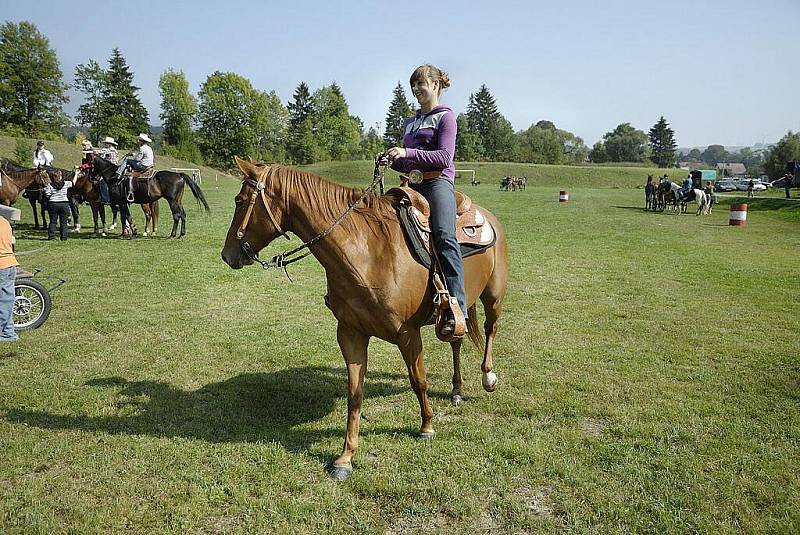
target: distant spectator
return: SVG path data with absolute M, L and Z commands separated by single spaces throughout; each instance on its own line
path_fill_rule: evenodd
M 784 177 L 784 182 L 785 196 L 787 199 L 791 198 L 790 191 L 791 186 L 793 181 L 793 177 L 790 173 L 786 173 Z
M 754 182 L 752 178 L 751 178 L 748 183 L 747 188 L 747 196 L 748 198 L 752 198 L 754 196 L 753 192 L 754 188 Z
M 45 149 L 45 142 L 42 140 L 38 140 L 33 155 L 33 167 L 37 167 L 41 165 L 46 166 L 51 166 L 54 159 L 52 155 L 49 150 Z

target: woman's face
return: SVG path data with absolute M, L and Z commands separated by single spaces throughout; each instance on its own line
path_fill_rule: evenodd
M 415 81 L 411 86 L 412 92 L 421 106 L 431 102 L 434 99 L 438 99 L 439 82 L 430 80 L 426 77 Z

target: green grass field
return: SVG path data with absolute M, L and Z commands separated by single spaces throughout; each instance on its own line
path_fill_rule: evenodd
M 466 404 L 456 408 L 449 403 L 451 365 L 449 347 L 426 332 L 427 361 L 437 437 L 431 444 L 418 441 L 419 410 L 398 351 L 382 341 L 372 341 L 359 449 L 352 478 L 338 485 L 325 472 L 343 445 L 346 409 L 346 374 L 335 339 L 335 320 L 324 306 L 325 280 L 321 267 L 312 258 L 291 266 L 292 284 L 278 271 L 230 270 L 219 257 L 239 183 L 229 178 L 202 182 L 213 213 L 206 217 L 189 195 L 186 239 L 172 242 L 162 215 L 161 236 L 130 241 L 81 234 L 66 242 L 49 242 L 32 229 L 29 207 L 17 232 L 21 263 L 69 281 L 53 294 L 54 311 L 46 324 L 0 352 L 0 532 L 249 532 L 286 533 L 764 532 L 787 533 L 800 531 L 800 338 L 800 283 L 796 273 L 800 232 L 798 207 L 759 198 L 746 227 L 730 227 L 725 205 L 708 217 L 643 212 L 645 169 L 480 165 L 481 186 L 461 188 L 503 221 L 510 241 L 511 280 L 495 352 L 499 389 L 490 395 L 480 387 L 480 354 L 464 346 Z M 369 183 L 370 162 L 312 165 L 317 172 L 354 186 Z M 498 192 L 497 180 L 511 168 L 531 179 L 525 192 Z M 570 189 L 570 203 L 558 205 L 558 189 Z M 276 242 L 261 256 L 280 251 L 286 242 Z

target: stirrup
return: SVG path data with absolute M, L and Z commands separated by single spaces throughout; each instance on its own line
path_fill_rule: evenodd
M 131 203 L 134 202 L 134 195 L 132 191 L 128 192 L 128 193 L 126 198 L 127 202 Z

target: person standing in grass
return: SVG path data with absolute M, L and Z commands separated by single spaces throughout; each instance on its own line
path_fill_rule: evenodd
M 18 263 L 13 251 L 13 236 L 10 224 L 4 217 L 0 217 L 0 341 L 12 342 L 18 340 L 18 336 L 14 328 L 13 311 L 16 297 L 14 288 L 17 268 Z
M 439 95 L 450 86 L 449 76 L 435 66 L 427 64 L 417 68 L 410 77 L 411 90 L 420 105 L 414 117 L 405 119 L 403 147 L 391 147 L 385 154 L 393 169 L 402 173 L 419 177 L 418 182 L 408 184 L 411 188 L 423 195 L 428 201 L 430 208 L 430 224 L 436 248 L 448 290 L 457 300 L 466 320 L 467 315 L 463 261 L 455 233 L 456 208 L 454 182 L 454 157 L 457 128 L 455 115 L 450 107 L 439 104 Z M 451 312 L 445 319 L 441 334 L 449 337 L 455 330 L 455 319 Z
M 752 198 L 754 196 L 753 192 L 754 188 L 754 182 L 752 178 L 751 178 L 748 183 L 747 188 L 747 196 L 748 198 Z
M 790 173 L 786 173 L 784 177 L 784 182 L 785 196 L 787 199 L 791 198 L 790 192 L 791 184 L 792 186 L 793 177 Z
M 67 241 L 67 222 L 70 212 L 70 207 L 67 195 L 69 188 L 73 186 L 73 182 L 69 180 L 64 180 L 60 177 L 46 186 L 44 192 L 46 197 L 48 197 L 48 210 L 50 214 L 50 220 L 48 236 L 48 240 L 55 240 L 56 221 L 59 220 L 61 241 Z

